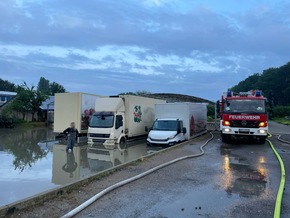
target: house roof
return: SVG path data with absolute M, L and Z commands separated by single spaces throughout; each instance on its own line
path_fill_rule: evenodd
M 10 92 L 4 91 L 0 91 L 0 96 L 15 96 L 18 94 L 15 92 Z
M 40 109 L 45 110 L 49 109 L 50 110 L 54 110 L 54 101 L 55 97 L 54 96 L 50 96 L 47 100 L 44 101 L 40 107 Z

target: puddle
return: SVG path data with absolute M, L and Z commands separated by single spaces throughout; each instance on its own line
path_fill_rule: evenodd
M 259 196 L 265 192 L 267 181 L 266 175 L 268 175 L 264 166 L 265 160 L 265 156 L 261 156 L 257 159 L 260 160 L 255 164 L 249 164 L 246 158 L 242 158 L 234 153 L 231 149 L 221 147 L 221 152 L 223 160 L 222 168 L 224 173 L 220 175 L 222 188 L 229 194 L 227 195 L 237 194 L 241 197 Z
M 1 161 L 0 170 L 0 185 L 2 188 L 0 192 L 1 196 L 6 196 L 0 198 L 0 207 L 53 188 L 70 183 L 107 169 L 136 159 L 147 154 L 161 149 L 157 147 L 153 147 L 147 148 L 145 140 L 127 144 L 125 149 L 121 151 L 118 149 L 107 150 L 103 146 L 91 147 L 87 145 L 76 146 L 71 154 L 65 151 L 66 145 L 54 140 L 54 136 L 52 130 L 44 128 L 35 128 L 31 129 L 0 129 L 0 157 Z

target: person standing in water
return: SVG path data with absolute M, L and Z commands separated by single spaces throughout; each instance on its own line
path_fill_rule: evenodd
M 62 132 L 66 135 L 67 139 L 67 146 L 66 151 L 69 152 L 73 151 L 73 148 L 78 137 L 78 130 L 75 128 L 75 124 L 76 123 L 72 122 L 69 128 L 66 129 Z

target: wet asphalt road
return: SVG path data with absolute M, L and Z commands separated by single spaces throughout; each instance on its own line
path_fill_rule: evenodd
M 273 152 L 268 144 L 262 145 L 252 142 L 235 142 L 228 144 L 222 143 L 220 139 L 219 134 L 215 134 L 214 140 L 209 143 L 205 149 L 206 153 L 204 156 L 193 159 L 185 160 L 160 170 L 142 179 L 116 190 L 105 196 L 77 216 L 78 217 L 169 217 L 250 217 L 262 218 L 273 217 L 275 201 L 280 181 L 280 166 Z M 273 142 L 284 161 L 287 173 L 288 166 L 290 166 L 290 146 L 286 144 L 279 142 L 274 137 L 270 140 Z M 290 217 L 290 194 L 287 182 L 290 181 L 287 174 L 285 192 L 282 204 L 282 212 L 281 217 Z M 271 123 L 270 130 L 275 134 L 282 133 L 285 140 L 290 140 L 290 128 L 282 125 Z M 183 148 L 197 154 L 197 147 L 203 143 L 191 143 Z

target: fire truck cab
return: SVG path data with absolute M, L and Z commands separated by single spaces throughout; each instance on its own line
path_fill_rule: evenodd
M 262 91 L 257 91 L 241 92 L 237 95 L 230 91 L 227 91 L 222 97 L 221 104 L 218 100 L 219 104 L 221 117 L 220 124 L 221 136 L 223 142 L 229 142 L 233 138 L 245 137 L 249 137 L 258 139 L 261 144 L 264 144 L 266 139 L 268 135 L 268 118 L 266 110 L 266 98 L 262 96 Z

